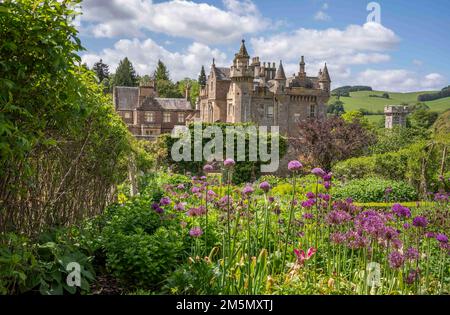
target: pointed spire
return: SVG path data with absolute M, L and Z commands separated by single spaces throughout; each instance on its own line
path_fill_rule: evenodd
M 306 74 L 305 69 L 305 63 L 304 56 L 301 56 L 300 68 L 300 72 L 298 72 L 302 75 L 305 75 Z
M 275 80 L 286 80 L 286 77 L 282 63 L 281 59 L 280 62 L 280 63 L 276 73 Z
M 215 67 L 215 58 L 213 58 L 212 65 L 212 67 Z
M 242 40 L 239 52 L 238 52 L 237 56 L 242 57 L 249 57 L 245 44 L 245 40 L 243 38 Z
M 331 80 L 327 67 L 327 65 L 326 62 L 323 70 L 322 75 L 321 81 L 322 80 L 326 81 L 331 82 Z

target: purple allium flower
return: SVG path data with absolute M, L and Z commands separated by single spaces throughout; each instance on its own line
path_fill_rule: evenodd
M 185 190 L 185 185 L 183 184 L 179 184 L 177 187 L 177 189 L 183 190 L 184 188 Z
M 308 199 L 307 201 L 303 201 L 301 204 L 301 206 L 305 208 L 309 208 L 313 206 L 315 204 L 315 200 L 313 199 Z
M 203 168 L 203 169 L 205 172 L 209 172 L 213 171 L 213 166 L 209 164 L 206 164 Z
M 314 199 L 316 197 L 314 193 L 312 192 L 308 192 L 307 194 L 306 192 L 306 197 L 309 199 Z
M 399 217 L 404 218 L 408 218 L 411 216 L 411 212 L 409 208 L 405 207 L 400 204 L 397 203 L 392 206 L 392 211 Z
M 201 206 L 197 208 L 193 208 L 189 209 L 186 215 L 192 217 L 196 217 L 204 215 L 206 212 L 206 208 L 203 206 Z
M 346 238 L 345 234 L 340 232 L 335 232 L 330 235 L 330 239 L 332 243 L 339 244 L 343 244 L 345 242 Z
M 434 232 L 426 232 L 425 235 L 426 238 L 435 238 L 436 236 Z
M 434 196 L 434 200 L 437 201 L 448 201 L 448 197 L 449 198 L 447 194 L 443 193 L 436 193 Z
M 436 235 L 436 240 L 437 240 L 441 243 L 448 243 L 448 237 L 444 234 L 441 233 Z
M 153 210 L 157 210 L 155 209 L 159 208 L 159 204 L 157 203 L 153 203 L 151 207 L 152 207 Z
M 331 181 L 332 177 L 332 173 L 330 172 L 328 173 L 327 173 L 322 177 L 325 182 Z
M 331 182 L 327 181 L 325 181 L 324 183 L 324 187 L 327 191 L 328 190 L 331 188 Z
M 299 161 L 295 160 L 288 162 L 288 170 L 291 171 L 297 171 L 304 167 L 303 166 Z
M 212 190 L 208 190 L 207 193 L 207 195 L 212 197 L 216 197 L 218 195 Z
M 319 168 L 315 168 L 313 169 L 312 169 L 311 173 L 319 177 L 323 177 L 324 176 L 327 174 L 323 169 Z
M 401 267 L 404 263 L 404 258 L 402 254 L 401 253 L 397 251 L 394 251 L 390 253 L 389 258 L 389 264 L 391 267 L 392 268 L 396 269 Z
M 201 180 L 205 180 L 208 178 L 205 176 L 201 176 L 200 178 Z
M 164 197 L 160 200 L 160 204 L 162 205 L 166 205 L 170 204 L 171 201 L 170 198 L 166 197 Z
M 388 195 L 391 193 L 392 193 L 393 189 L 391 187 L 387 187 L 385 190 L 385 194 Z
M 228 158 L 224 160 L 224 166 L 227 168 L 231 168 L 236 164 L 234 160 L 230 158 Z
M 408 275 L 405 280 L 407 284 L 411 285 L 412 284 L 418 279 L 420 271 L 418 270 L 413 270 L 413 269 L 409 271 Z
M 254 191 L 254 190 L 251 185 L 246 185 L 243 190 L 243 194 L 248 195 L 252 194 Z
M 194 181 L 198 179 L 198 177 L 197 176 L 193 176 L 191 179 Z
M 191 192 L 194 193 L 199 193 L 200 192 L 200 188 L 196 186 L 194 186 L 193 188 L 192 186 Z
M 350 197 L 346 199 L 346 203 L 348 204 L 352 204 L 353 203 L 353 199 Z
M 412 260 L 418 260 L 420 256 L 419 252 L 416 248 L 410 247 L 410 249 L 409 247 L 405 253 L 404 257 L 407 259 Z
M 162 208 L 158 206 L 156 209 L 154 209 L 155 212 L 159 214 L 160 214 L 164 213 L 164 209 L 162 209 Z
M 190 236 L 193 237 L 200 237 L 203 233 L 202 229 L 199 227 L 193 227 L 189 232 Z
M 410 228 L 410 224 L 408 223 L 404 223 L 403 226 L 404 229 L 409 229 Z
M 174 209 L 178 211 L 184 211 L 185 209 L 185 207 L 186 203 L 180 202 L 176 204 L 175 203 Z
M 314 217 L 315 216 L 311 213 L 305 213 L 301 216 L 305 219 L 313 219 Z
M 269 202 L 272 203 L 275 201 L 274 197 L 272 196 L 271 195 L 268 199 Z
M 319 197 L 323 200 L 328 202 L 329 200 L 330 202 L 331 196 L 328 194 L 320 194 Z
M 413 219 L 413 225 L 416 227 L 420 227 L 425 228 L 427 226 L 428 222 L 426 218 L 422 216 L 418 216 Z
M 261 183 L 259 187 L 264 191 L 267 192 L 271 189 L 271 185 L 266 181 L 265 181 Z
M 334 210 L 329 213 L 328 214 L 326 218 L 327 222 L 332 225 L 340 225 L 351 220 L 351 216 L 347 212 L 339 210 Z

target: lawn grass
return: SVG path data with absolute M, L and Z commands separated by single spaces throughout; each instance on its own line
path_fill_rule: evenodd
M 359 91 L 350 93 L 351 97 L 341 97 L 340 99 L 344 104 L 344 109 L 347 111 L 365 109 L 374 113 L 380 112 L 380 114 L 383 112 L 386 105 L 399 105 L 403 103 L 415 104 L 418 102 L 417 97 L 422 94 L 428 93 L 432 93 L 435 91 L 428 91 L 405 93 L 398 93 L 388 92 L 390 99 L 371 97 L 368 95 L 383 95 L 384 91 Z M 424 102 L 429 106 L 432 111 L 442 112 L 450 108 L 450 97 L 432 101 Z M 336 101 L 336 97 L 330 97 L 329 105 L 330 104 Z

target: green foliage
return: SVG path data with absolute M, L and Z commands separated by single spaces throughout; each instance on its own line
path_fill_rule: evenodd
M 6 9 L 0 16 L 1 59 L 0 66 L 0 171 L 2 203 L 0 214 L 0 229 L 4 231 L 21 231 L 29 235 L 38 234 L 49 226 L 68 224 L 81 221 L 85 216 L 98 214 L 113 197 L 111 192 L 116 184 L 123 181 L 126 177 L 128 160 L 132 158 L 129 132 L 112 107 L 110 97 L 103 94 L 103 86 L 99 85 L 95 73 L 80 65 L 80 57 L 76 54 L 83 49 L 77 36 L 77 31 L 71 22 L 77 13 L 73 9 L 79 1 L 66 1 L 46 0 L 42 2 L 20 0 L 3 2 L 2 7 Z
M 176 84 L 169 80 L 157 80 L 156 82 L 156 86 L 158 94 L 160 97 L 169 98 L 181 98 L 185 95 L 184 94 L 180 92 Z
M 199 83 L 201 87 L 205 87 L 207 82 L 207 78 L 205 72 L 204 66 L 202 66 L 200 74 L 198 79 L 198 83 Z
M 25 237 L 12 233 L 8 233 L 0 238 L 0 261 L 2 264 L 0 271 L 0 294 L 12 294 L 25 293 L 33 291 L 37 291 L 44 295 L 76 294 L 77 293 L 86 294 L 90 292 L 90 285 L 94 280 L 95 275 L 92 263 L 92 258 L 89 254 L 89 250 L 82 246 L 76 240 L 66 236 L 69 230 L 65 229 L 58 229 L 42 234 L 38 242 L 33 243 Z M 66 280 L 72 270 L 69 264 L 74 262 L 80 264 L 80 287 L 72 286 L 68 285 Z
M 398 150 L 406 147 L 418 141 L 427 139 L 427 133 L 422 129 L 410 128 L 397 127 L 390 129 L 385 129 L 385 128 L 378 130 L 377 135 L 377 142 L 369 148 L 370 152 L 373 154 L 378 154 L 385 153 Z
M 137 228 L 134 233 L 128 234 L 120 232 L 114 233 L 113 237 L 105 239 L 105 249 L 107 257 L 107 267 L 118 278 L 132 287 L 151 288 L 159 286 L 161 281 L 164 280 L 168 273 L 173 270 L 179 258 L 183 245 L 179 235 L 179 230 L 174 228 L 159 227 L 153 234 L 148 234 L 144 230 Z
M 412 127 L 424 129 L 427 129 L 432 126 L 437 119 L 439 115 L 437 112 L 432 112 L 428 110 L 424 109 L 418 109 L 420 110 L 415 110 L 409 117 Z
M 137 86 L 138 80 L 136 72 L 130 60 L 126 57 L 124 59 L 120 61 L 115 73 L 113 80 L 113 85 L 116 86 L 128 86 L 130 87 Z
M 157 82 L 160 81 L 170 81 L 170 76 L 166 66 L 165 65 L 161 60 L 158 60 L 157 68 L 156 69 L 154 73 L 153 77 Z
M 344 103 L 342 101 L 338 100 L 335 101 L 335 102 L 328 105 L 327 109 L 327 113 L 332 114 L 338 116 L 340 116 L 345 113 L 344 107 Z
M 246 128 L 251 126 L 251 124 L 238 124 L 222 123 L 208 124 L 202 123 L 202 130 L 209 126 L 216 126 L 220 128 L 225 138 L 226 134 L 225 130 L 227 126 L 242 127 L 243 133 L 238 132 L 234 134 L 235 149 L 237 146 L 237 140 L 240 136 L 244 137 L 246 145 L 245 146 L 245 161 L 237 161 L 237 152 L 236 148 L 234 151 L 235 156 L 233 157 L 236 162 L 232 176 L 233 183 L 237 184 L 252 181 L 256 179 L 260 176 L 260 169 L 261 163 L 259 160 L 259 151 L 258 146 L 256 149 L 257 155 L 257 161 L 249 161 L 249 133 L 245 132 Z M 184 160 L 176 162 L 171 159 L 171 149 L 175 142 L 179 140 L 178 138 L 173 138 L 167 135 L 163 135 L 162 137 L 165 141 L 159 144 L 165 148 L 160 150 L 167 153 L 165 160 L 175 172 L 184 173 L 189 172 L 193 174 L 202 174 L 204 164 L 206 164 L 206 160 L 198 161 L 184 161 Z M 279 155 L 280 161 L 286 152 L 287 148 L 287 142 L 285 138 L 280 135 L 279 142 Z M 194 150 L 195 146 L 194 139 L 194 131 L 193 133 L 194 123 L 189 126 L 191 133 L 191 140 L 190 145 L 191 153 L 191 157 L 194 157 Z M 228 158 L 226 155 L 226 140 L 224 139 L 223 147 L 216 149 L 222 151 L 223 157 Z M 202 142 L 202 148 L 204 148 L 206 144 L 214 138 L 203 137 Z M 267 143 L 269 153 L 271 149 L 271 136 L 269 132 Z
M 186 91 L 187 89 L 189 93 L 189 98 L 188 98 L 192 106 L 193 105 L 194 105 L 199 95 L 200 87 L 199 83 L 195 80 L 187 78 L 184 79 L 178 82 L 177 87 L 178 85 L 178 91 L 181 95 L 185 97 Z
M 215 281 L 217 276 L 214 271 L 214 265 L 201 260 L 193 262 L 190 264 L 184 264 L 179 267 L 167 278 L 165 286 L 163 288 L 163 292 L 168 294 L 183 295 L 209 295 L 220 294 L 220 289 L 217 285 L 217 281 Z
M 450 96 L 450 86 L 447 86 L 440 91 L 436 93 L 423 94 L 418 96 L 417 100 L 420 102 L 429 101 L 445 98 Z
M 385 179 L 402 180 L 407 182 L 423 194 L 424 187 L 433 191 L 439 186 L 436 179 L 439 172 L 442 155 L 443 145 L 435 144 L 431 144 L 420 141 L 396 152 L 390 152 L 382 154 L 377 154 L 366 157 L 354 158 L 343 161 L 336 164 L 333 169 L 335 175 L 340 179 L 350 180 L 373 176 L 381 177 Z M 449 163 L 445 163 L 447 171 Z
M 381 202 L 386 200 L 386 196 L 385 192 L 388 187 L 392 188 L 392 192 L 389 196 L 390 200 L 395 200 L 399 202 L 406 201 L 412 201 L 417 200 L 417 194 L 414 188 L 403 182 L 399 181 L 387 180 L 376 178 L 367 178 L 363 179 L 353 180 L 340 187 L 335 188 L 333 192 L 334 198 L 341 199 L 351 198 L 355 201 L 360 202 Z
M 99 82 L 103 82 L 105 79 L 109 79 L 109 66 L 103 62 L 101 58 L 99 61 L 95 63 L 92 70 L 96 73 L 97 79 L 98 77 Z

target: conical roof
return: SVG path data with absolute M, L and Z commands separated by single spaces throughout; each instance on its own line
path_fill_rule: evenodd
M 243 39 L 241 43 L 241 44 L 238 54 L 237 52 L 237 56 L 242 57 L 249 57 L 249 55 L 246 48 L 245 44 L 245 40 Z
M 286 78 L 286 77 L 282 63 L 282 62 L 280 59 L 280 63 L 276 73 L 275 79 L 278 80 L 285 80 Z
M 330 81 L 331 83 L 331 79 L 327 68 L 326 62 L 323 70 L 321 79 L 323 80 Z

